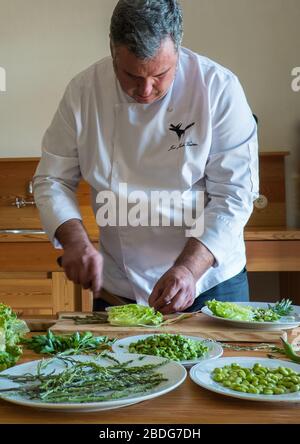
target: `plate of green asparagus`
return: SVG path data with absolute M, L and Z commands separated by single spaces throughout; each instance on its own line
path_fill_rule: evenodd
M 30 362 L 15 366 L 0 373 L 0 399 L 24 406 L 47 410 L 66 412 L 86 412 L 108 410 L 124 407 L 163 395 L 175 389 L 185 380 L 187 373 L 184 367 L 178 363 L 158 357 L 127 354 L 102 353 L 98 355 L 89 356 L 85 355 L 71 356 L 62 356 Z
M 232 326 L 240 328 L 248 328 L 260 330 L 282 330 L 294 328 L 300 325 L 300 307 L 298 306 L 292 305 L 292 301 L 284 299 L 276 303 L 256 302 L 226 302 L 214 300 L 210 300 L 206 302 L 206 306 L 201 309 L 201 312 L 215 320 L 220 321 Z

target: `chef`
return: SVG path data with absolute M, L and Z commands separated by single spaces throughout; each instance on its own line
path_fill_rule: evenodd
M 75 77 L 68 85 L 51 124 L 43 138 L 41 159 L 34 177 L 34 194 L 44 228 L 56 248 L 63 248 L 62 265 L 68 278 L 75 283 L 91 289 L 95 297 L 94 309 L 102 309 L 110 303 L 131 303 L 148 304 L 165 314 L 182 311 L 193 311 L 202 307 L 206 300 L 246 301 L 249 297 L 243 231 L 253 209 L 253 201 L 258 195 L 258 157 L 257 126 L 238 78 L 230 71 L 211 60 L 181 46 L 183 30 L 181 8 L 177 0 L 120 0 L 113 13 L 110 30 L 111 56 L 100 60 Z M 99 250 L 93 246 L 84 227 L 76 198 L 76 188 L 82 178 L 91 185 L 93 209 L 96 217 L 108 193 L 113 193 L 119 203 L 125 200 L 123 190 L 149 197 L 153 191 L 180 192 L 183 201 L 192 200 L 196 190 L 199 201 L 203 195 L 203 229 L 198 232 L 185 224 L 146 224 L 146 216 L 140 217 L 140 223 L 124 223 L 124 218 L 114 217 L 114 223 L 101 224 Z M 116 205 L 113 214 L 119 216 L 120 206 Z M 157 211 L 164 215 L 165 211 L 163 204 Z

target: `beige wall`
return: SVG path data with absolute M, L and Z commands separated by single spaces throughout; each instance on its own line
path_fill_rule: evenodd
M 53 115 L 67 82 L 77 73 L 98 59 L 108 54 L 108 35 L 109 20 L 116 0 L 0 0 L 0 65 L 7 71 L 7 93 L 0 93 L 0 157 L 27 157 L 40 155 L 40 140 Z M 185 17 L 185 45 L 225 65 L 238 75 L 244 87 L 253 111 L 258 115 L 260 122 L 260 141 L 262 150 L 291 150 L 291 155 L 287 162 L 288 220 L 292 226 L 300 225 L 300 198 L 296 192 L 299 187 L 300 155 L 300 94 L 291 90 L 291 69 L 300 65 L 299 25 L 300 21 L 300 0 L 182 0 Z
M 300 92 L 294 92 L 291 87 L 292 78 L 291 74 L 292 68 L 300 66 L 300 40 L 299 36 L 300 12 L 300 0 L 182 0 L 185 14 L 185 44 L 195 51 L 202 53 L 228 67 L 238 75 L 245 89 L 250 105 L 259 118 L 260 124 L 260 149 L 266 151 L 288 150 L 292 154 L 287 160 L 287 189 L 288 221 L 290 226 L 300 226 L 300 218 L 300 181 Z

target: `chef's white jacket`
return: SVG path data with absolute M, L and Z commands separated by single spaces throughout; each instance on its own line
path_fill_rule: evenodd
M 177 72 L 173 83 L 163 98 L 151 104 L 137 104 L 123 92 L 114 73 L 111 56 L 103 59 L 75 77 L 69 84 L 51 124 L 45 134 L 42 144 L 42 156 L 34 178 L 34 194 L 44 228 L 56 248 L 61 248 L 55 237 L 55 230 L 67 220 L 81 217 L 75 193 L 81 177 L 90 184 L 92 191 L 92 204 L 96 215 L 98 207 L 96 196 L 99 191 L 111 190 L 117 193 L 119 183 L 127 183 L 129 190 L 141 190 L 148 193 L 152 190 L 177 190 L 183 193 L 194 189 L 205 192 L 204 231 L 198 238 L 215 256 L 215 264 L 197 281 L 197 295 L 234 276 L 242 270 L 246 262 L 243 229 L 253 211 L 253 201 L 258 195 L 258 156 L 257 127 L 241 86 L 237 77 L 222 66 L 185 48 L 181 48 Z M 172 265 L 187 243 L 186 227 L 107 226 L 101 228 L 99 248 L 104 257 L 103 287 L 113 293 L 145 304 L 156 282 Z M 194 123 L 181 138 L 169 126 L 180 124 L 183 129 Z

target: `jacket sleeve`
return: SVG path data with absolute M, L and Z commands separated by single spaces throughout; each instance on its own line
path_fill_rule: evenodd
M 55 233 L 58 227 L 69 219 L 82 219 L 79 208 L 76 196 L 76 190 L 81 177 L 78 157 L 77 142 L 76 117 L 74 110 L 75 103 L 75 99 L 70 82 L 60 103 L 57 111 L 50 126 L 43 137 L 41 158 L 33 179 L 33 186 L 34 196 L 40 215 L 43 227 L 47 234 L 50 240 L 56 248 L 62 248 L 55 236 Z
M 243 90 L 236 76 L 232 76 L 219 95 L 213 100 L 211 111 L 212 133 L 212 144 L 205 172 L 205 179 L 208 202 L 204 210 L 204 222 L 203 233 L 198 239 L 211 251 L 215 258 L 215 267 L 224 262 L 236 244 L 240 245 L 239 239 L 243 236 L 243 230 L 253 210 L 253 202 L 258 196 L 259 181 L 258 176 L 258 152 L 257 125 L 248 104 Z

